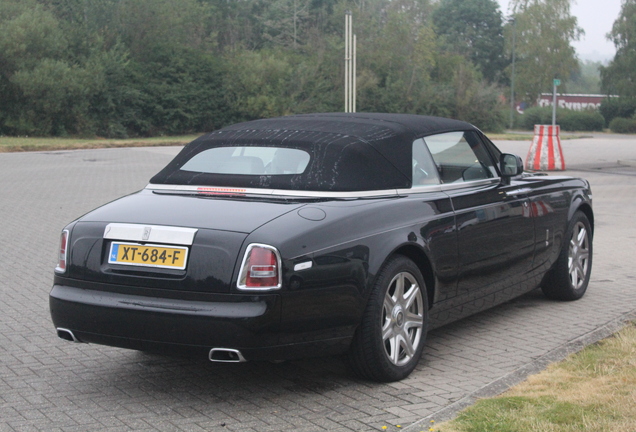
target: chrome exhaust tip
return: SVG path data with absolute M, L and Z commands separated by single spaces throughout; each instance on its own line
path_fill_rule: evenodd
M 243 356 L 240 351 L 235 349 L 219 348 L 212 348 L 209 353 L 209 360 L 213 362 L 220 362 L 233 363 L 246 362 L 246 360 Z
M 57 334 L 59 338 L 72 342 L 81 343 L 81 341 L 75 337 L 75 336 L 71 330 L 63 328 L 57 328 Z

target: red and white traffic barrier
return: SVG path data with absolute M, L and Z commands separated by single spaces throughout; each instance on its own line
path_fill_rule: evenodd
M 526 160 L 526 170 L 544 171 L 565 170 L 565 162 L 563 156 L 559 134 L 560 134 L 560 126 L 540 125 L 535 125 L 533 142 L 529 150 Z

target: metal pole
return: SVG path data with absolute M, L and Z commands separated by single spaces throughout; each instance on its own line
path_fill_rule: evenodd
M 345 112 L 349 112 L 349 76 L 350 74 L 349 69 L 350 65 L 349 50 L 349 12 L 347 12 L 345 16 L 345 83 L 345 87 L 344 91 L 345 95 Z
M 351 85 L 352 57 L 352 36 L 351 15 L 349 12 L 348 19 L 348 24 L 349 28 L 348 37 L 348 42 L 349 50 L 347 54 L 349 59 L 348 80 L 348 112 L 351 112 L 352 105 L 351 102 L 351 89 L 352 91 Z
M 512 129 L 514 125 L 514 118 L 515 104 L 514 89 L 515 67 L 515 56 L 516 34 L 516 21 L 514 17 L 512 19 L 513 32 L 512 53 L 512 63 L 511 84 L 511 88 L 510 105 L 511 103 L 510 112 L 510 129 Z
M 353 57 L 352 86 L 352 112 L 356 113 L 356 98 L 357 94 L 356 81 L 356 61 L 357 63 L 356 51 L 357 43 L 356 36 L 354 33 L 353 38 Z
M 293 48 L 296 49 L 297 33 L 297 2 L 298 1 L 294 0 L 294 10 L 293 25 L 294 31 Z
M 556 115 L 557 95 L 557 79 L 553 80 L 553 88 L 552 115 L 552 126 L 554 127 L 556 124 Z

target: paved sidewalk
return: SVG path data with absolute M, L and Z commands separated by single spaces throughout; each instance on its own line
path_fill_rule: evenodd
M 58 152 L 0 154 L 0 388 L 0 431 L 242 431 L 246 432 L 291 431 L 349 431 L 398 430 L 419 431 L 428 429 L 428 419 L 444 419 L 479 396 L 498 392 L 566 354 L 615 330 L 624 319 L 636 317 L 636 275 L 632 267 L 636 256 L 636 231 L 632 222 L 636 209 L 636 170 L 620 175 L 607 170 L 566 173 L 588 178 L 592 183 L 596 216 L 595 249 L 592 278 L 587 295 L 580 301 L 568 303 L 549 301 L 536 291 L 509 303 L 431 332 L 419 367 L 406 381 L 390 384 L 375 384 L 351 378 L 339 358 L 323 358 L 277 364 L 253 363 L 223 365 L 196 359 L 158 356 L 94 345 L 73 344 L 58 339 L 49 318 L 48 299 L 60 230 L 67 222 L 103 203 L 144 187 L 148 179 L 173 157 L 178 148 L 133 148 Z M 566 145 L 576 153 L 574 167 L 602 162 L 589 141 L 572 140 Z M 631 148 L 636 149 L 636 138 L 628 145 L 621 140 L 608 140 L 603 152 L 608 155 L 621 154 L 632 160 Z M 516 151 L 525 157 L 524 151 L 511 150 L 507 142 L 501 143 L 503 151 Z

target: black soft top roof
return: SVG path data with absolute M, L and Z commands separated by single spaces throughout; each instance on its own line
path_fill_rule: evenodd
M 460 121 L 435 117 L 400 114 L 358 113 L 327 113 L 323 114 L 308 114 L 258 120 L 232 125 L 205 135 L 187 145 L 170 164 L 149 181 L 154 184 L 198 185 L 321 191 L 359 191 L 407 188 L 411 186 L 412 166 L 411 146 L 415 138 L 451 131 L 477 130 L 473 125 Z M 269 176 L 196 173 L 180 170 L 181 166 L 196 154 L 211 148 L 226 146 L 271 146 L 303 149 L 311 155 L 310 163 L 302 174 Z

